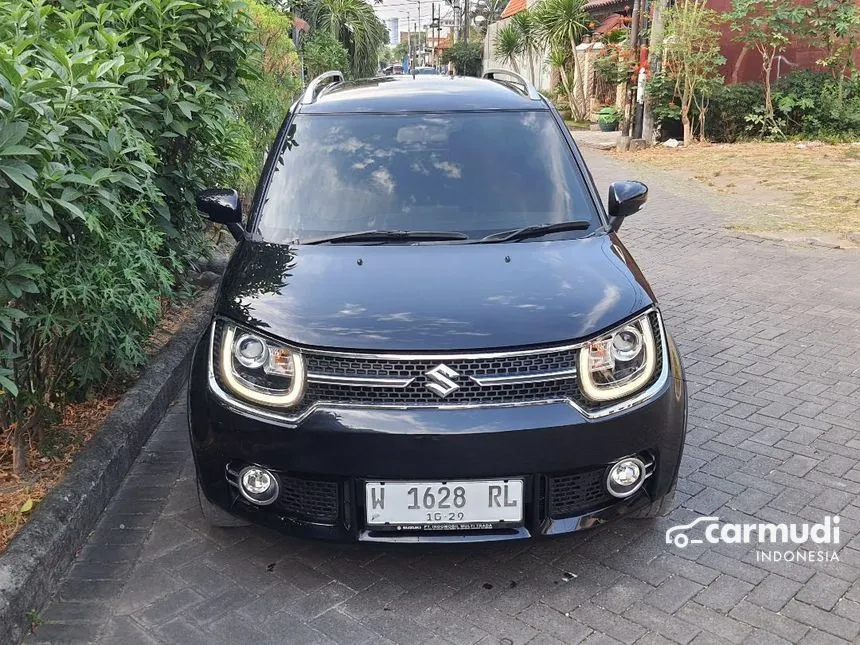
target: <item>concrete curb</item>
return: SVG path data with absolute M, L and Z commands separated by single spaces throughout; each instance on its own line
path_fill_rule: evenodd
M 145 443 L 186 380 L 194 346 L 209 320 L 216 289 L 208 290 L 196 305 L 191 317 L 155 358 L 132 388 L 128 390 L 88 444 L 77 456 L 60 484 L 49 493 L 33 512 L 31 518 L 0 557 L 0 643 L 18 643 L 29 630 L 29 612 L 40 609 L 50 597 L 56 584 L 92 531 L 106 505 L 118 488 Z

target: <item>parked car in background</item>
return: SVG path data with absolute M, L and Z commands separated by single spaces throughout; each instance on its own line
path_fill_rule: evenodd
M 198 195 L 198 209 L 229 228 L 239 243 L 223 277 L 211 325 L 195 349 L 189 385 L 189 425 L 202 513 L 215 526 L 253 521 L 294 535 L 346 541 L 487 541 L 568 533 L 623 516 L 652 517 L 671 509 L 686 432 L 687 403 L 682 364 L 651 288 L 616 232 L 647 200 L 647 186 L 633 180 L 613 183 L 605 209 L 584 161 L 556 108 L 522 77 L 499 71 L 480 78 L 383 78 L 346 82 L 338 71 L 315 78 L 287 116 L 271 149 L 247 221 L 235 190 L 211 189 Z
M 414 68 L 414 75 L 439 75 L 439 71 L 435 67 L 427 66 L 423 66 Z

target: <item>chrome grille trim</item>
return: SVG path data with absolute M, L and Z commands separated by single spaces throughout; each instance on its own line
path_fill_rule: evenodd
M 412 378 L 404 379 L 360 377 L 354 377 L 323 373 L 308 373 L 307 378 L 309 383 L 317 383 L 343 385 L 359 387 L 383 387 L 406 388 L 416 379 Z
M 577 371 L 575 367 L 571 369 L 548 372 L 531 372 L 519 375 L 507 376 L 494 376 L 479 378 L 481 377 L 470 376 L 469 378 L 480 386 L 487 387 L 495 385 L 499 385 L 521 383 L 535 383 L 571 379 L 576 377 Z

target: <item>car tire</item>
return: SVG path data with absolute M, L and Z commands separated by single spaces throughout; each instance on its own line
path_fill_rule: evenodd
M 628 517 L 634 519 L 649 519 L 663 516 L 669 513 L 673 509 L 677 482 L 675 482 L 667 493 L 660 498 L 654 501 L 649 505 L 642 508 L 632 513 Z
M 197 492 L 200 510 L 205 521 L 212 527 L 225 528 L 233 528 L 247 526 L 251 523 L 233 515 L 216 505 L 210 502 L 206 497 L 198 481 L 197 484 Z

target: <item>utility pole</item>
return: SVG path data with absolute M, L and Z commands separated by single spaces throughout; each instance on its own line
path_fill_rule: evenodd
M 418 9 L 417 40 L 417 44 L 419 55 L 423 57 L 423 49 L 421 41 L 421 32 L 422 28 L 421 17 L 421 4 L 420 0 L 417 1 Z
M 635 87 L 629 87 L 626 96 L 624 113 L 625 117 L 622 135 L 628 143 L 625 149 L 629 146 L 629 138 L 631 134 L 635 111 Z M 638 61 L 639 16 L 641 11 L 641 6 L 642 0 L 634 0 L 633 8 L 631 18 L 630 41 L 629 46 L 634 55 L 633 58 Z
M 464 0 L 464 12 L 463 16 L 464 30 L 464 42 L 468 44 L 469 36 L 469 26 L 470 22 L 469 17 L 469 0 Z
M 663 43 L 665 28 L 664 23 L 668 0 L 652 0 L 653 12 L 650 33 L 649 68 L 652 76 L 661 72 L 662 65 Z M 643 128 L 643 136 L 649 144 L 655 143 L 655 121 L 652 97 L 646 92 L 644 105 Z
M 410 15 L 407 10 L 407 35 L 408 43 L 407 47 L 408 53 L 408 70 L 404 70 L 404 72 L 411 71 L 412 63 L 412 47 L 410 21 Z

